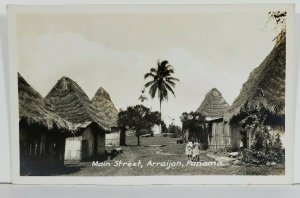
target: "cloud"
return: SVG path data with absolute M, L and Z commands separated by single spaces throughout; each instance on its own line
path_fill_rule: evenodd
M 128 91 L 130 96 L 130 90 L 136 91 L 141 89 L 143 80 L 141 76 L 134 75 L 144 70 L 139 66 L 144 65 L 143 58 L 143 54 L 131 50 L 121 51 L 107 47 L 99 42 L 93 42 L 86 39 L 80 34 L 67 32 L 58 34 L 45 34 L 35 39 L 31 45 L 31 49 L 24 52 L 24 57 L 26 57 L 25 65 L 20 68 L 20 72 L 25 74 L 34 85 L 36 89 L 40 91 L 42 95 L 46 95 L 50 89 L 61 76 L 68 76 L 75 80 L 86 92 L 91 98 L 96 91 L 101 86 L 107 89 L 128 97 Z M 119 94 L 112 94 L 112 96 L 117 98 Z
M 199 107 L 207 92 L 213 88 L 217 88 L 230 105 L 238 95 L 243 83 L 247 80 L 249 73 L 260 64 L 272 47 L 273 32 L 269 30 L 262 31 L 261 27 L 265 24 L 265 13 L 251 13 L 239 15 L 226 13 L 218 15 L 214 14 L 152 15 L 143 14 L 138 17 L 134 14 L 126 15 L 68 16 L 64 17 L 49 15 L 29 15 L 20 18 L 21 35 L 19 41 L 19 70 L 34 88 L 44 96 L 48 93 L 52 86 L 63 76 L 68 76 L 77 82 L 87 94 L 91 98 L 100 86 L 104 88 L 110 93 L 111 97 L 117 108 L 125 108 L 129 105 L 134 105 L 138 103 L 138 98 L 145 82 L 143 76 L 152 67 L 156 66 L 157 59 L 166 59 L 175 67 L 175 74 L 180 80 L 175 89 L 176 98 L 170 95 L 168 102 L 164 102 L 162 108 L 164 114 L 176 119 L 176 123 L 180 124 L 179 117 L 183 111 L 194 111 Z M 150 99 L 143 103 L 154 110 L 159 110 L 158 99 Z

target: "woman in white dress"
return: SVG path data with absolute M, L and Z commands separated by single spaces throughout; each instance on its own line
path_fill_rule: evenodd
M 190 140 L 186 145 L 186 147 L 185 152 L 188 157 L 188 160 L 191 160 L 192 158 L 193 148 L 193 144 Z
M 196 140 L 193 147 L 192 157 L 193 159 L 194 160 L 198 162 L 199 161 L 200 149 L 200 143 Z

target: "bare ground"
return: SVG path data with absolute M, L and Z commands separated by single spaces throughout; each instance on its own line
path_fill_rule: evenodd
M 284 165 L 279 164 L 271 167 L 263 166 L 251 166 L 247 167 L 243 166 L 239 166 L 225 165 L 221 166 L 205 164 L 204 162 L 211 162 L 211 164 L 216 163 L 214 159 L 207 156 L 213 152 L 208 151 L 203 151 L 200 156 L 201 165 L 200 167 L 200 162 L 197 167 L 196 164 L 192 165 L 187 165 L 187 158 L 185 154 L 185 144 L 176 144 L 177 139 L 166 137 L 147 137 L 141 138 L 141 146 L 136 146 L 137 141 L 135 136 L 129 136 L 126 141 L 128 146 L 123 146 L 123 152 L 112 159 L 105 161 L 111 165 L 109 166 L 92 166 L 92 162 L 83 162 L 78 165 L 72 165 L 67 167 L 67 169 L 72 169 L 76 168 L 76 170 L 64 175 L 73 176 L 132 176 L 155 175 L 284 175 Z M 134 167 L 124 163 L 137 162 L 140 160 L 141 162 L 138 166 Z M 114 166 L 121 161 L 122 165 Z M 174 166 L 167 166 L 172 162 Z M 159 164 L 152 164 L 154 163 L 161 163 Z

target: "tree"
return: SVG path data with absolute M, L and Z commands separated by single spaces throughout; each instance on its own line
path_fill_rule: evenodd
M 178 126 L 174 124 L 170 124 L 168 128 L 168 133 L 173 133 L 172 137 L 177 138 L 182 137 L 182 131 L 181 127 Z
M 163 122 L 161 124 L 161 132 L 164 133 L 168 133 L 168 129 L 167 125 Z
M 118 123 L 119 127 L 125 127 L 127 128 L 135 131 L 135 136 L 137 137 L 138 145 L 139 147 L 140 145 L 140 137 L 145 130 L 149 130 L 150 131 L 152 127 L 156 124 L 160 124 L 161 122 L 160 117 L 160 113 L 158 112 L 151 112 L 150 109 L 142 105 L 138 105 L 134 106 L 129 106 L 125 111 L 121 110 L 120 111 L 118 115 Z
M 174 70 L 172 66 L 165 60 L 161 62 L 158 60 L 156 68 L 151 68 L 149 73 L 144 74 L 144 79 L 150 78 L 152 79 L 144 85 L 146 89 L 147 88 L 149 87 L 149 93 L 151 97 L 151 98 L 155 98 L 157 92 L 158 100 L 159 98 L 160 110 L 160 114 L 161 112 L 161 105 L 164 100 L 168 100 L 168 92 L 171 92 L 174 96 L 175 98 L 175 93 L 173 89 L 176 85 L 175 81 L 179 82 L 179 79 L 176 78 L 171 75 L 174 74 Z
M 189 112 L 191 113 L 184 112 L 180 117 L 182 124 L 182 130 L 184 131 L 188 130 L 190 136 L 192 135 L 193 138 L 196 138 L 196 136 L 201 136 L 206 137 L 206 134 L 199 134 L 202 128 L 203 124 L 205 124 L 205 118 L 201 113 L 197 112 Z

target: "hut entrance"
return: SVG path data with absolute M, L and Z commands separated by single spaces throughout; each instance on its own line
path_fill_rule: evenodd
M 98 157 L 98 133 L 96 133 L 98 132 L 94 133 L 94 140 L 93 155 L 94 157 Z
M 82 159 L 87 159 L 88 157 L 88 149 L 89 151 L 88 146 L 88 140 L 82 140 Z
M 241 137 L 240 135 L 241 139 L 240 148 L 249 148 L 250 142 L 249 143 L 250 138 L 249 137 L 249 133 L 246 132 L 248 131 L 242 130 L 240 132 Z

